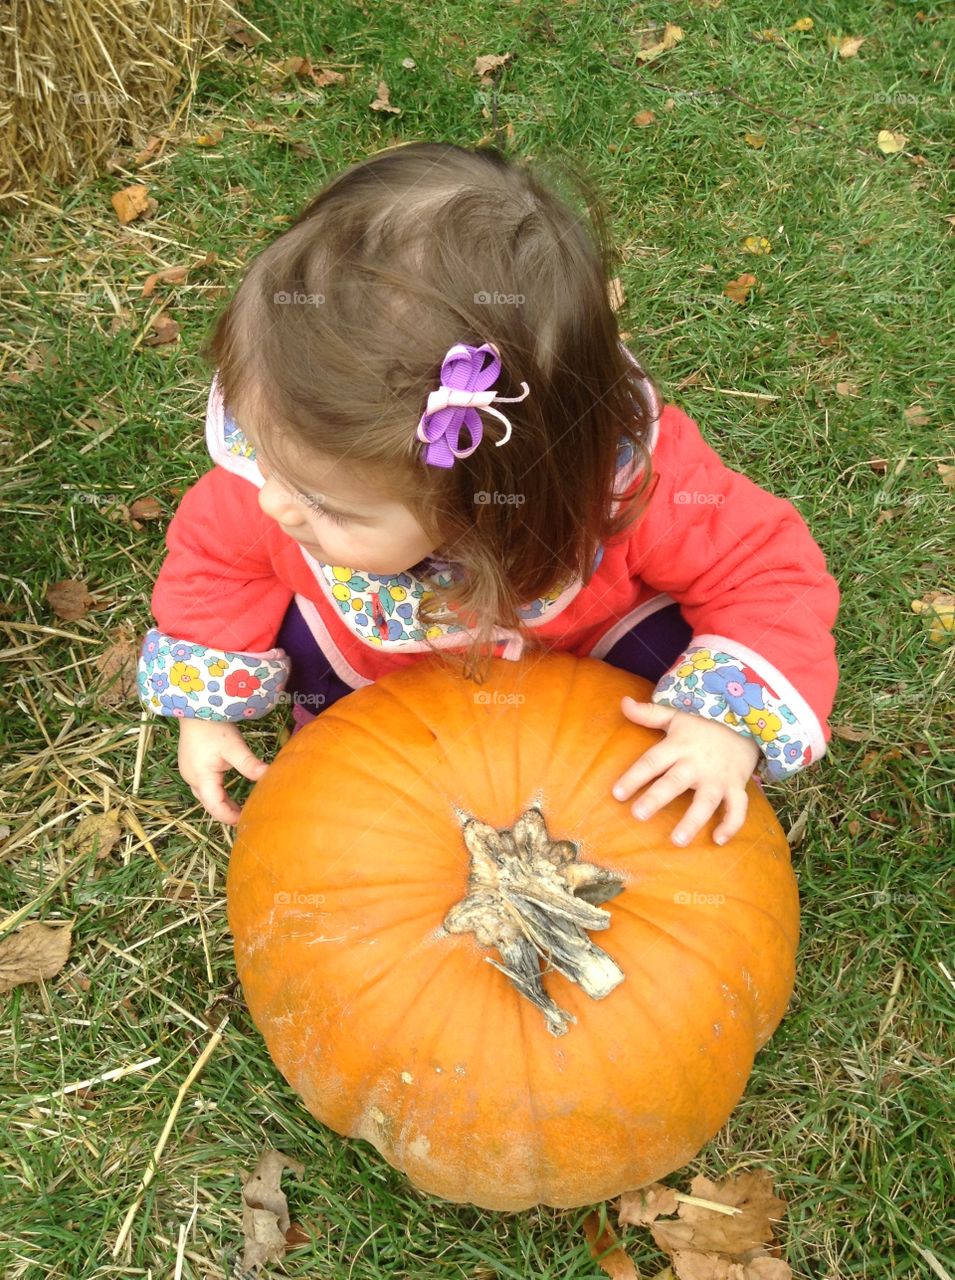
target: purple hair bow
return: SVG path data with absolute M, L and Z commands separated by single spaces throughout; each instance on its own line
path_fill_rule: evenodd
M 429 393 L 427 407 L 418 424 L 416 436 L 428 446 L 424 460 L 431 465 L 447 468 L 452 467 L 456 458 L 466 458 L 478 448 L 483 434 L 483 425 L 477 409 L 483 409 L 500 419 L 507 428 L 507 434 L 495 444 L 503 445 L 511 435 L 511 424 L 503 414 L 491 407 L 491 401 L 516 402 L 524 399 L 529 393 L 528 385 L 522 381 L 523 393 L 516 397 L 502 397 L 490 389 L 500 374 L 501 362 L 498 350 L 493 344 L 486 343 L 479 347 L 458 343 L 449 349 L 442 363 L 439 388 Z M 467 429 L 472 445 L 460 451 L 457 447 L 462 429 Z M 490 356 L 490 362 L 485 365 L 485 356 Z

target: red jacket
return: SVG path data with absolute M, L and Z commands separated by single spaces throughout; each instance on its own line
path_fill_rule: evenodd
M 790 775 L 823 756 L 830 734 L 827 722 L 839 679 L 832 633 L 840 591 L 797 508 L 724 465 L 690 418 L 673 405 L 657 406 L 650 444 L 656 483 L 645 511 L 618 543 L 600 548 L 591 582 L 576 581 L 527 607 L 526 622 L 549 647 L 600 658 L 639 620 L 676 600 L 692 632 L 692 642 L 656 686 L 651 700 L 714 719 L 755 738 L 763 755 L 759 772 L 770 780 Z M 416 619 L 414 603 L 426 585 L 413 571 L 387 579 L 316 561 L 259 509 L 256 493 L 263 482 L 251 447 L 224 411 L 214 381 L 207 414 L 207 441 L 215 466 L 185 493 L 167 532 L 168 550 L 151 599 L 157 626 L 146 635 L 139 667 L 140 697 L 147 708 L 158 714 L 225 719 L 258 718 L 278 702 L 290 665 L 283 651 L 273 647 L 286 611 L 294 597 L 331 667 L 355 689 L 430 652 Z M 629 445 L 618 453 L 618 494 L 629 494 L 638 474 Z M 518 633 L 499 629 L 498 655 L 513 659 L 522 653 Z M 433 630 L 437 647 L 462 645 L 460 626 Z

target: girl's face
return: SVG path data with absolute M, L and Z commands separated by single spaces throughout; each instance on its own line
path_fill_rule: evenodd
M 436 548 L 407 506 L 391 499 L 386 492 L 355 481 L 340 463 L 323 461 L 319 455 L 305 453 L 296 445 L 283 451 L 284 470 L 268 457 L 267 451 L 245 432 L 256 448 L 256 460 L 265 482 L 258 494 L 259 507 L 310 554 L 322 562 L 386 576 L 402 573 L 433 553 Z

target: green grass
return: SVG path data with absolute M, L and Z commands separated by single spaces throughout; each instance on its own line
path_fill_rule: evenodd
M 821 765 L 768 792 L 786 829 L 805 819 L 794 853 L 804 913 L 799 975 L 791 1011 L 757 1061 L 745 1097 L 722 1132 L 671 1185 L 768 1165 L 789 1205 L 783 1252 L 799 1280 L 928 1276 L 923 1247 L 955 1275 L 944 1204 L 952 1204 L 950 982 L 952 646 L 934 643 L 909 603 L 931 590 L 950 590 L 951 495 L 937 467 L 951 463 L 952 362 L 951 9 L 924 3 L 829 3 L 785 10 L 745 3 L 657 5 L 515 4 L 485 16 L 464 5 L 272 3 L 246 9 L 273 42 L 204 71 L 185 135 L 146 174 L 159 214 L 121 229 L 108 203 L 120 175 L 54 193 L 61 217 L 42 210 L 8 219 L 4 229 L 3 455 L 5 700 L 2 734 L 9 841 L 0 848 L 0 911 L 76 921 L 70 962 L 55 981 L 17 989 L 0 1003 L 0 1272 L 4 1277 L 173 1276 L 180 1228 L 190 1222 L 182 1275 L 217 1277 L 241 1251 L 239 1173 L 267 1141 L 307 1164 L 301 1184 L 286 1179 L 293 1216 L 314 1238 L 287 1258 L 287 1274 L 339 1280 L 598 1276 L 580 1227 L 587 1209 L 501 1215 L 418 1195 L 364 1143 L 342 1140 L 310 1119 L 273 1067 L 236 991 L 223 892 L 229 840 L 194 804 L 175 771 L 175 733 L 163 722 L 148 732 L 137 789 L 138 706 L 103 707 L 95 691 L 97 663 L 116 628 L 146 629 L 165 520 L 132 528 L 118 505 L 149 493 L 171 514 L 178 493 L 208 467 L 200 429 L 209 380 L 196 351 L 240 266 L 336 170 L 398 138 L 476 143 L 491 130 L 476 96 L 475 55 L 512 51 L 497 97 L 512 155 L 580 159 L 599 180 L 624 257 L 622 326 L 668 395 L 688 411 L 727 462 L 799 507 L 844 592 L 837 637 L 842 674 L 829 753 Z M 192 882 L 194 897 L 174 901 L 168 876 L 132 830 L 105 859 L 88 858 L 55 883 L 75 855 L 66 840 L 79 818 L 106 806 L 133 812 L 171 876 Z M 111 1248 L 181 1084 L 225 1009 L 232 1015 L 223 1041 L 188 1094 L 124 1254 L 114 1263 Z M 346 84 L 309 103 L 292 82 L 269 84 L 261 63 L 299 54 L 348 70 Z M 48 585 L 84 577 L 99 602 L 84 620 L 59 623 L 43 600 Z M 686 40 L 654 66 L 633 62 L 643 30 L 666 19 L 685 28 Z M 212 252 L 218 260 L 144 302 L 139 288 L 148 273 Z M 76 1095 L 34 1102 L 66 1085 L 156 1055 L 160 1065 Z M 140 341 L 162 298 L 183 329 L 179 344 L 149 349 Z M 622 1237 L 645 1276 L 663 1265 L 646 1232 L 628 1227 Z M 745 308 L 722 296 L 723 284 L 747 270 L 760 282 Z M 828 49 L 827 34 L 866 35 L 858 56 L 842 61 Z M 384 117 L 367 109 L 382 76 L 403 115 Z M 875 144 L 883 127 L 907 134 L 906 154 L 884 157 Z M 276 718 L 250 731 L 254 746 L 275 750 Z M 740 247 L 746 235 L 767 236 L 772 254 L 754 258 Z M 225 128 L 221 145 L 200 149 L 190 140 L 209 126 Z M 786 30 L 807 13 L 816 23 L 807 35 Z M 782 45 L 753 38 L 767 26 L 781 30 Z M 926 409 L 922 426 L 903 416 L 914 403 Z M 656 122 L 636 128 L 632 116 L 649 108 Z M 274 121 L 277 133 L 251 131 L 251 121 Z M 746 132 L 767 136 L 759 151 L 744 142 Z

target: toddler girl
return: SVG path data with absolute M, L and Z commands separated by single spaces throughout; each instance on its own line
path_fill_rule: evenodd
M 215 370 L 206 417 L 206 441 L 214 466 L 186 492 L 167 532 L 168 551 L 151 599 L 157 625 L 145 637 L 139 665 L 139 694 L 149 712 L 179 719 L 179 772 L 212 817 L 234 824 L 240 811 L 222 784 L 230 768 L 255 781 L 268 767 L 245 745 L 238 726 L 289 700 L 297 728 L 352 690 L 436 651 L 480 684 L 492 655 L 512 661 L 533 650 L 564 649 L 643 675 L 656 685 L 649 703 L 623 698 L 621 713 L 666 735 L 620 778 L 612 793 L 623 802 L 651 781 L 632 811 L 643 819 L 688 789 L 694 795 L 671 837 L 684 844 L 724 805 L 713 839 L 724 844 L 745 821 L 748 778 L 783 779 L 823 756 L 837 677 L 832 630 L 840 593 L 796 507 L 725 466 L 684 412 L 660 402 L 652 382 L 621 343 L 608 295 L 611 254 L 599 216 L 590 224 L 526 168 L 507 162 L 497 150 L 415 143 L 386 150 L 346 169 L 318 193 L 291 226 L 253 260 L 203 352 Z

